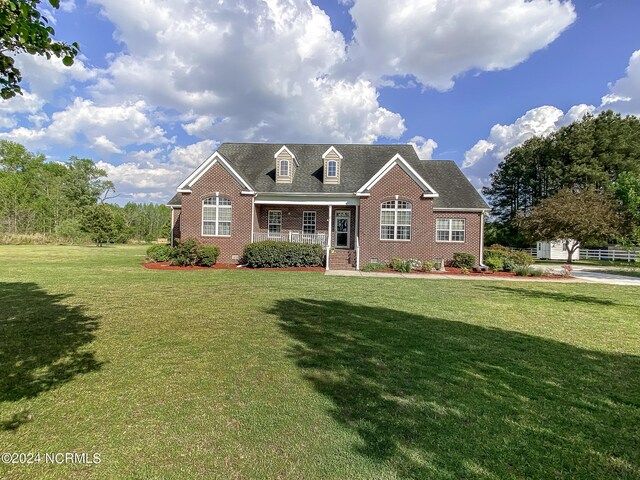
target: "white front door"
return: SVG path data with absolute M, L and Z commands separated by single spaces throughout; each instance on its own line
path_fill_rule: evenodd
M 337 210 L 335 213 L 335 238 L 334 244 L 336 248 L 349 248 L 350 244 L 350 235 L 351 211 L 343 211 Z

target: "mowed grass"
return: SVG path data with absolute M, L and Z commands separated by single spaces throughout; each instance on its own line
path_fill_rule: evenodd
M 606 479 L 640 478 L 640 300 L 636 288 L 586 284 L 429 281 L 424 280 L 326 277 L 319 273 L 246 271 L 155 271 L 142 268 L 144 247 L 103 248 L 36 246 L 0 246 L 0 450 L 4 452 L 68 452 L 100 454 L 99 465 L 1 465 L 0 478 L 224 478 L 385 479 L 408 478 L 455 479 L 595 478 Z

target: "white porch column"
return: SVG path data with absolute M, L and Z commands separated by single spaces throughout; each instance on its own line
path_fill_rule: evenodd
M 330 270 L 329 269 L 329 262 L 330 252 L 332 240 L 332 207 L 333 206 L 329 205 L 328 210 L 328 235 L 326 255 L 326 271 Z
M 359 203 L 358 203 L 355 208 L 355 239 L 356 261 L 356 270 L 359 270 L 360 263 L 359 246 Z
M 251 243 L 254 243 L 254 224 L 256 212 L 255 211 L 255 195 L 253 195 L 252 198 L 252 203 L 251 222 Z
M 484 265 L 483 261 L 484 239 L 484 227 L 485 215 L 483 210 L 480 215 L 480 223 L 481 221 L 480 230 L 480 249 L 478 263 L 480 265 Z

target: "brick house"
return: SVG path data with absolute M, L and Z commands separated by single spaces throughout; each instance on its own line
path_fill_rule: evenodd
M 172 240 L 191 238 L 220 246 L 220 263 L 240 262 L 244 245 L 257 241 L 272 240 L 322 244 L 327 253 L 327 268 L 357 268 L 369 262 L 386 262 L 393 258 L 431 260 L 438 259 L 451 260 L 454 252 L 466 252 L 482 259 L 484 214 L 489 207 L 453 161 L 420 160 L 412 145 L 306 144 L 264 144 L 224 143 L 178 187 L 177 193 L 168 204 L 172 210 Z

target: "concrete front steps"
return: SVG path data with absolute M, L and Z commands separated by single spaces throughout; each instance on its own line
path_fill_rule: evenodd
M 335 249 L 335 252 L 330 254 L 329 259 L 329 270 L 355 270 L 356 260 L 355 250 L 343 249 Z

